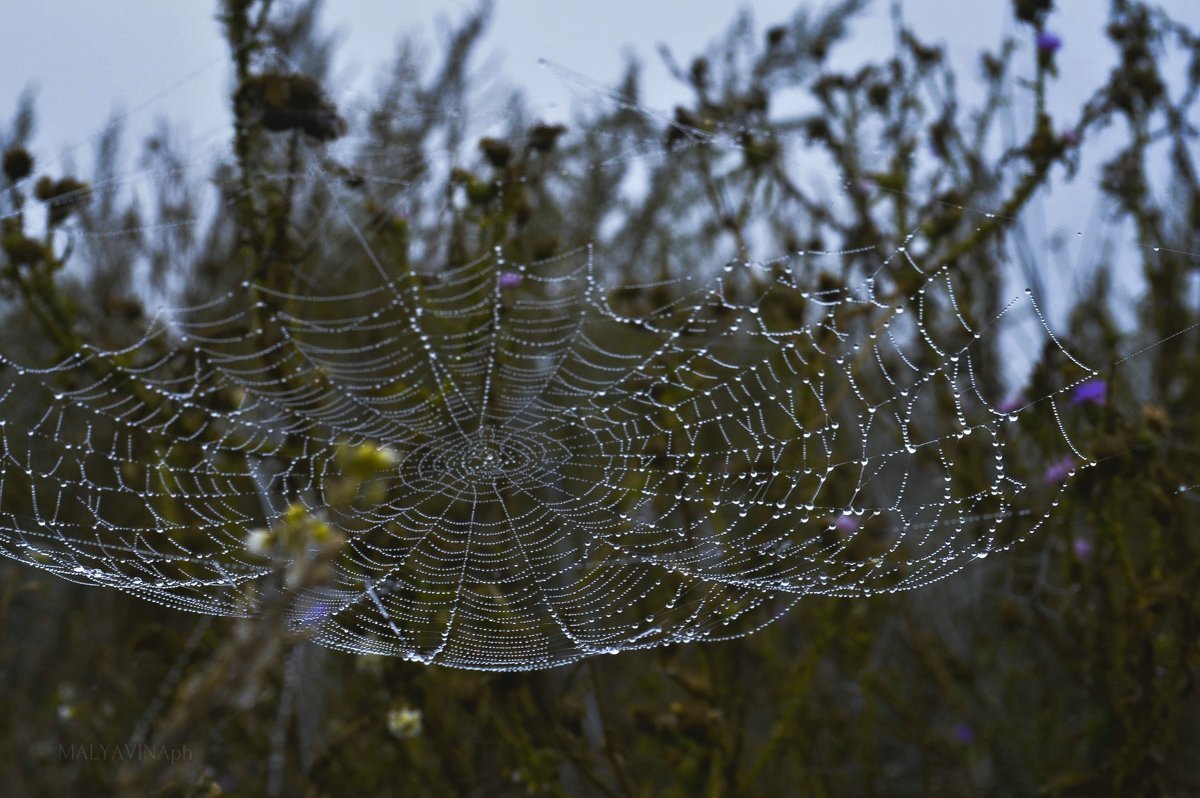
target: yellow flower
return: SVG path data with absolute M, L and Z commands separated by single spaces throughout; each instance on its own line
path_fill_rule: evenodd
M 387 726 L 390 733 L 399 739 L 409 739 L 419 736 L 423 730 L 422 710 L 406 706 L 392 708 L 387 714 Z
M 245 544 L 247 551 L 257 555 L 265 555 L 269 553 L 274 544 L 275 540 L 274 535 L 268 530 L 264 528 L 251 529 L 247 534 Z

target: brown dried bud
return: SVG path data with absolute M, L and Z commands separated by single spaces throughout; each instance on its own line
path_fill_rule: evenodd
M 831 136 L 831 131 L 827 122 L 824 118 L 813 116 L 804 121 L 804 128 L 807 138 L 811 141 L 822 141 L 829 140 Z
M 510 163 L 513 153 L 511 146 L 505 142 L 494 138 L 486 137 L 479 140 L 479 148 L 488 162 L 495 168 L 503 169 Z
M 868 100 L 871 105 L 877 109 L 881 109 L 887 106 L 891 95 L 891 88 L 888 84 L 880 82 L 876 82 L 869 87 L 867 93 Z
M 1016 17 L 1021 21 L 1033 24 L 1037 22 L 1051 11 L 1053 7 L 1053 0 L 1014 0 L 1014 12 Z
M 33 168 L 33 157 L 22 147 L 15 147 L 5 152 L 3 158 L 3 172 L 12 183 L 16 183 L 29 175 Z
M 745 95 L 742 100 L 742 105 L 745 110 L 749 112 L 753 112 L 766 113 L 769 108 L 770 98 L 769 94 L 764 90 L 760 88 L 754 88 Z
M 748 134 L 742 139 L 742 146 L 745 162 L 750 168 L 760 168 L 768 164 L 780 154 L 780 146 L 777 140 L 770 138 L 758 139 Z
M 320 84 L 311 77 L 297 74 L 266 73 L 248 78 L 238 89 L 236 101 L 242 113 L 257 114 L 259 121 L 266 130 L 274 132 L 300 130 L 310 137 L 319 141 L 330 141 L 346 133 L 346 123 L 338 114 L 336 108 L 325 96 Z
M 486 181 L 478 179 L 471 179 L 466 184 L 466 192 L 468 200 L 473 204 L 478 205 L 483 205 L 489 202 L 497 196 L 498 192 L 498 185 L 493 181 Z
M 555 148 L 558 138 L 568 130 L 564 125 L 554 125 L 538 124 L 528 131 L 528 147 L 539 152 L 549 152 Z
M 38 180 L 34 190 L 35 196 L 47 206 L 48 220 L 49 226 L 56 226 L 66 220 L 73 212 L 87 204 L 91 197 L 91 188 L 88 184 L 71 177 L 65 177 L 55 181 L 46 175 Z

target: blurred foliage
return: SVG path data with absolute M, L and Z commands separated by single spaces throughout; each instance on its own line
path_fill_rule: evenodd
M 284 291 L 336 278 L 353 291 L 354 269 L 329 277 L 326 264 L 364 257 L 303 235 L 327 222 L 335 196 L 304 165 L 318 162 L 357 195 L 355 212 L 391 269 L 411 262 L 465 264 L 498 245 L 516 263 L 592 242 L 630 283 L 678 276 L 683 265 L 785 251 L 863 249 L 836 272 L 812 275 L 821 288 L 852 283 L 919 224 L 929 262 L 950 263 L 964 279 L 963 313 L 992 318 L 1014 268 L 1038 286 L 1040 265 L 1019 245 L 1019 217 L 1053 180 L 1072 179 L 1100 136 L 1115 143 L 1095 187 L 1108 201 L 1104 223 L 1133 229 L 1145 285 L 1133 325 L 1118 323 L 1111 287 L 1119 253 L 1101 252 L 1071 310 L 1064 339 L 1091 362 L 1112 363 L 1103 400 L 1078 402 L 1099 465 L 1075 479 L 1048 529 L 1033 541 L 920 591 L 865 600 L 802 599 L 786 619 L 739 641 L 599 657 L 545 673 L 472 673 L 314 648 L 269 605 L 254 619 L 204 619 L 5 564 L 0 592 L 3 741 L 0 788 L 7 795 L 632 795 L 960 795 L 1135 796 L 1200 794 L 1200 711 L 1196 682 L 1200 659 L 1200 477 L 1200 336 L 1196 335 L 1200 197 L 1196 161 L 1200 44 L 1197 31 L 1138 0 L 1112 0 L 1107 35 L 1119 64 L 1079 109 L 1049 108 L 1046 88 L 1077 42 L 1058 38 L 1051 0 L 1016 0 L 1017 37 L 979 55 L 982 102 L 965 104 L 942 47 L 923 41 L 896 8 L 894 48 L 850 74 L 828 66 L 864 0 L 841 0 L 819 14 L 805 9 L 763 33 L 743 14 L 711 50 L 684 65 L 661 53 L 688 95 L 667 125 L 619 103 L 583 108 L 563 125 L 531 118 L 514 93 L 506 134 L 466 141 L 472 95 L 468 65 L 492 10 L 486 4 L 450 32 L 433 58 L 413 41 L 402 44 L 369 109 L 348 114 L 325 87 L 332 42 L 316 25 L 318 3 L 222 0 L 221 15 L 233 62 L 231 153 L 208 176 L 223 200 L 213 219 L 195 226 L 200 189 L 173 134 L 165 127 L 145 144 L 142 161 L 166 174 L 149 204 L 123 203 L 100 191 L 119 170 L 119 127 L 102 136 L 93 179 L 43 175 L 31 155 L 34 113 L 27 98 L 1 138 L 7 195 L 2 235 L 3 351 L 47 362 L 88 342 L 112 348 L 138 339 L 149 300 L 199 301 L 249 279 Z M 307 536 L 340 546 L 323 521 L 296 510 L 275 529 L 246 530 L 251 548 L 270 558 Z M 60 746 L 136 743 L 188 750 L 187 759 L 67 759 Z M 845 190 L 814 191 L 795 176 L 795 139 L 845 176 Z M 628 141 L 657 142 L 668 155 L 638 172 L 620 160 Z M 346 450 L 347 474 L 365 481 L 392 453 Z M 703 145 L 702 131 L 744 128 L 736 158 Z M 902 299 L 916 287 L 901 272 L 880 274 L 881 295 Z M 642 66 L 631 61 L 615 93 L 636 104 Z M 808 111 L 791 117 L 772 112 L 782 92 L 802 92 Z M 1003 352 L 993 350 L 977 380 L 1003 387 Z M 288 566 L 291 583 L 320 578 L 321 558 Z M 670 302 L 633 289 L 617 297 L 635 311 Z M 1013 104 L 1034 109 L 1028 130 L 1004 133 Z M 1055 366 L 1048 352 L 1024 393 L 1035 398 Z M 408 187 L 385 203 L 366 176 Z M 347 508 L 368 499 L 353 480 L 338 487 Z M 359 138 L 336 159 L 329 147 L 351 130 Z

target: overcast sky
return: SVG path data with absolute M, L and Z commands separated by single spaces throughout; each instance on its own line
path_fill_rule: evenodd
M 188 136 L 211 143 L 215 152 L 229 137 L 226 119 L 228 80 L 226 52 L 215 17 L 216 3 L 205 0 L 123 0 L 118 4 L 89 0 L 0 0 L 0 119 L 9 117 L 24 86 L 35 87 L 39 120 L 34 152 L 47 167 L 68 151 L 85 163 L 92 148 L 88 145 L 116 108 L 129 113 L 129 126 L 137 136 L 162 117 L 187 124 Z M 654 52 L 657 43 L 667 43 L 684 63 L 720 34 L 740 8 L 750 7 L 761 28 L 786 19 L 797 5 L 793 0 L 764 0 L 748 3 L 725 0 L 579 0 L 501 0 L 479 64 L 496 65 L 504 78 L 529 90 L 534 108 L 550 112 L 571 102 L 571 92 L 551 70 L 539 68 L 538 59 L 545 58 L 604 83 L 617 79 L 625 52 L 638 53 L 646 63 L 646 103 L 667 109 L 686 94 L 668 76 Z M 391 0 L 336 0 L 326 3 L 325 22 L 343 37 L 334 72 L 336 96 L 365 89 L 374 73 L 388 61 L 401 34 L 414 31 L 433 44 L 447 21 L 461 18 L 474 4 L 465 0 L 438 0 L 420 3 Z M 905 18 L 925 40 L 942 43 L 960 68 L 960 87 L 968 96 L 976 82 L 978 52 L 1014 29 L 1009 0 L 907 0 Z M 1061 0 L 1049 26 L 1066 41 L 1058 59 L 1062 77 L 1052 87 L 1051 106 L 1072 114 L 1112 65 L 1112 49 L 1103 39 L 1106 3 L 1101 0 Z M 843 63 L 890 52 L 892 39 L 888 0 L 876 0 L 870 13 L 855 23 L 851 40 L 836 56 Z M 1044 229 L 1084 231 L 1096 218 L 1092 195 L 1054 196 L 1040 213 Z M 1162 5 L 1182 19 L 1198 0 L 1168 0 Z
M 191 122 L 196 133 L 221 122 L 227 92 L 225 53 L 212 3 L 205 0 L 123 0 L 118 4 L 89 0 L 0 0 L 0 113 L 8 117 L 23 86 L 36 87 L 40 117 L 38 148 L 54 153 L 100 129 L 113 109 L 135 110 L 134 120 L 160 114 Z M 559 80 L 537 66 L 538 58 L 550 59 L 603 82 L 615 78 L 625 51 L 640 53 L 652 67 L 647 73 L 650 102 L 667 105 L 678 95 L 653 53 L 657 43 L 667 43 L 683 60 L 699 51 L 725 28 L 739 8 L 750 7 L 762 26 L 786 19 L 797 4 L 792 0 L 761 0 L 752 4 L 730 0 L 586 0 L 500 0 L 485 52 L 495 57 L 507 79 L 530 88 L 535 99 L 546 105 L 569 98 Z M 438 0 L 420 3 L 391 0 L 338 0 L 326 4 L 325 20 L 342 35 L 336 77 L 355 87 L 387 61 L 400 34 L 413 30 L 432 40 L 440 21 L 460 18 L 473 4 L 464 0 Z M 905 14 L 925 38 L 944 43 L 959 64 L 973 64 L 973 55 L 1012 28 L 1010 0 L 908 0 Z M 1073 105 L 1109 63 L 1110 49 L 1101 41 L 1105 3 L 1098 0 L 1064 0 L 1052 24 L 1066 39 L 1056 93 Z M 887 0 L 876 0 L 871 13 L 855 24 L 855 36 L 841 58 L 873 55 L 891 48 Z M 1177 14 L 1197 0 L 1173 0 Z

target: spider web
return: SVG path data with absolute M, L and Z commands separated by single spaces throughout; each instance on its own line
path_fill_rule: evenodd
M 805 595 L 854 597 L 919 588 L 1019 542 L 1042 526 L 1069 476 L 1089 461 L 1071 435 L 1070 393 L 1096 374 L 1058 343 L 1032 295 L 1018 292 L 993 318 L 970 319 L 952 266 L 923 264 L 926 243 L 915 233 L 892 249 L 786 253 L 770 260 L 697 264 L 676 278 L 633 283 L 593 245 L 541 260 L 511 261 L 502 249 L 456 267 L 392 263 L 374 231 L 349 219 L 329 169 L 317 163 L 307 175 L 334 195 L 324 235 L 371 264 L 365 287 L 339 292 L 318 283 L 286 291 L 252 280 L 201 304 L 160 310 L 140 342 L 115 352 L 85 347 L 49 368 L 36 368 L 4 358 L 0 389 L 0 544 L 5 555 L 77 582 L 111 587 L 165 605 L 207 614 L 251 615 L 282 594 L 291 624 L 327 647 L 467 668 L 514 670 L 556 666 L 600 653 L 743 636 L 777 619 Z M 333 529 L 338 542 L 319 578 L 289 579 L 299 565 L 322 556 L 316 542 L 263 554 L 255 530 L 278 528 L 298 515 Z M 1058 368 L 1038 397 L 1019 400 L 980 363 L 1017 351 L 1049 353 Z M 816 278 L 823 273 L 852 273 L 850 261 L 868 275 L 848 286 L 829 287 Z M 375 452 L 382 466 L 363 478 L 346 452 Z M 333 495 L 349 478 L 361 484 L 352 506 Z M 1026 430 L 1050 430 L 1050 450 Z M 621 157 L 647 157 L 647 142 Z

